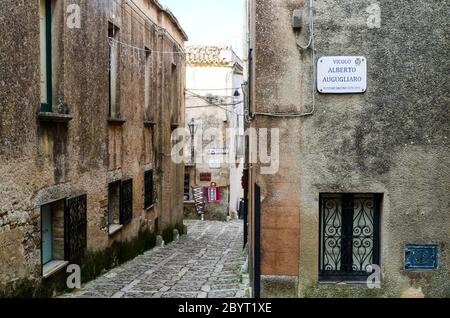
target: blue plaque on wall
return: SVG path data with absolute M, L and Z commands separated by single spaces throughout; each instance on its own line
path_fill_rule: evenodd
M 405 269 L 411 271 L 434 270 L 438 269 L 438 245 L 434 244 L 407 244 L 405 250 Z

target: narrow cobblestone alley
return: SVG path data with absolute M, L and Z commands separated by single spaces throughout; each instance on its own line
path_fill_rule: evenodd
M 188 228 L 188 234 L 179 240 L 164 247 L 158 247 L 139 256 L 133 260 L 114 269 L 95 280 L 85 285 L 81 290 L 74 293 L 65 295 L 64 297 L 89 298 L 239 298 L 245 297 L 246 286 L 243 281 L 241 272 L 246 260 L 242 247 L 243 238 L 242 221 L 225 222 L 205 221 L 184 221 Z

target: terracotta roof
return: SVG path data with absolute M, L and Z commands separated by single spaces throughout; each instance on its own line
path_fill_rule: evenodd
M 189 46 L 186 48 L 187 60 L 187 64 L 191 66 L 227 66 L 232 67 L 237 64 L 241 66 L 242 62 L 233 51 L 232 46 L 219 46 L 199 45 L 194 46 Z

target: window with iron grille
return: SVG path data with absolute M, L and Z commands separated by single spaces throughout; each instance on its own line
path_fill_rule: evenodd
M 65 259 L 68 261 L 72 261 L 82 256 L 87 246 L 87 196 L 85 195 L 67 199 L 65 202 L 64 216 L 65 222 Z
M 319 279 L 325 281 L 365 281 L 368 276 L 367 269 L 369 265 L 379 265 L 379 234 L 380 206 L 382 195 L 378 194 L 320 194 L 320 246 Z
M 146 209 L 150 207 L 154 204 L 154 200 L 153 179 L 153 170 L 149 170 L 144 173 L 144 204 Z

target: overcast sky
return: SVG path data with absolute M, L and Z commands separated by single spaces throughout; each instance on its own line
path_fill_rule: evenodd
M 164 5 L 168 7 L 176 16 L 189 37 L 188 45 L 198 44 L 225 45 L 233 45 L 238 55 L 242 57 L 242 39 L 244 15 L 244 0 L 158 0 Z

